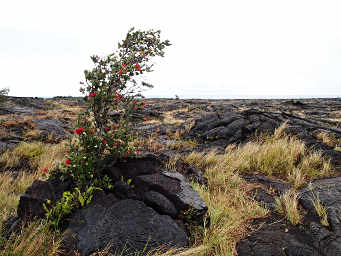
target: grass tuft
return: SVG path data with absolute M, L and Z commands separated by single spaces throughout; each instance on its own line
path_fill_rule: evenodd
M 285 214 L 287 219 L 289 220 L 291 224 L 295 226 L 296 225 L 300 223 L 301 223 L 302 219 L 298 206 L 298 193 L 293 190 L 289 190 L 278 198 L 276 198 L 277 210 L 280 214 Z

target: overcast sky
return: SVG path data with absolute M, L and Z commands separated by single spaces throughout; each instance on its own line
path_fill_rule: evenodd
M 0 88 L 9 87 L 11 96 L 79 96 L 79 81 L 84 78 L 83 71 L 92 67 L 90 56 L 94 54 L 105 55 L 116 50 L 117 42 L 123 39 L 129 28 L 133 26 L 138 29 L 160 29 L 163 39 L 169 39 L 173 45 L 166 49 L 165 57 L 156 61 L 155 71 L 144 78 L 154 85 L 153 89 L 144 94 L 148 96 L 156 96 L 206 98 L 232 98 L 238 96 L 260 97 L 281 96 L 341 96 L 341 1 L 318 0 L 239 0 L 211 1 L 174 0 L 170 1 L 152 0 L 107 1 L 65 0 L 53 1 L 41 0 L 1 0 L 0 8 Z

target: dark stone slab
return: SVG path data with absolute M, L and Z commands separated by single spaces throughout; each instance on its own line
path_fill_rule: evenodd
M 160 193 L 153 191 L 149 191 L 144 194 L 144 200 L 145 204 L 151 207 L 160 214 L 163 214 L 168 215 L 175 218 L 177 216 L 178 212 L 173 203 Z
M 107 175 L 115 181 L 121 181 L 122 177 L 126 180 L 128 179 L 132 179 L 137 176 L 141 175 L 159 173 L 163 166 L 162 162 L 156 156 L 152 154 L 148 154 L 139 158 L 129 159 L 129 161 L 123 162 L 118 162 L 114 164 L 114 166 L 103 171 L 109 174 Z
M 183 176 L 179 173 L 164 172 L 166 173 L 147 175 L 137 176 L 133 181 L 136 187 L 136 190 L 144 193 L 152 190 L 157 192 L 163 195 L 171 201 L 179 212 L 183 211 L 191 210 L 190 219 L 194 222 L 199 223 L 203 223 L 205 215 L 206 215 L 208 208 L 204 201 L 203 201 L 198 193 L 188 184 Z
M 37 128 L 42 132 L 40 133 L 41 137 L 48 137 L 49 135 L 53 135 L 57 138 L 59 139 L 63 139 L 67 138 L 67 134 L 64 129 L 63 127 L 65 127 L 65 124 L 59 120 L 45 119 L 36 119 L 31 121 L 37 126 Z
M 333 232 L 338 235 L 341 235 L 341 177 L 337 177 L 335 178 L 330 178 L 312 182 L 312 183 L 304 188 L 300 192 L 300 197 L 299 202 L 303 207 L 311 212 L 316 212 L 313 204 L 313 200 L 318 200 L 327 210 L 328 221 L 330 225 Z
M 98 204 L 94 201 L 88 207 L 77 212 L 72 219 L 68 229 L 69 235 L 66 239 L 65 244 L 70 249 L 77 249 L 82 256 L 89 255 L 97 251 L 102 250 L 107 246 L 111 245 L 110 249 L 111 253 L 123 253 L 118 255 L 126 256 L 133 254 L 131 253 L 138 251 L 142 253 L 138 255 L 146 255 L 149 250 L 166 245 L 170 247 L 186 247 L 188 244 L 188 239 L 186 233 L 168 216 L 164 215 L 160 215 L 151 208 L 146 206 L 143 202 L 129 199 L 111 203 L 113 204 L 108 207 L 104 207 Z
M 276 209 L 276 202 L 273 196 L 269 194 L 264 190 L 262 189 L 256 188 L 251 191 L 251 195 L 253 196 L 254 200 L 258 202 L 262 205 L 267 209 L 272 210 L 272 211 Z
M 72 190 L 71 189 L 73 185 L 71 180 L 67 180 L 63 181 L 59 180 L 49 180 L 47 181 L 35 180 L 32 185 L 28 188 L 24 194 L 20 196 L 19 203 L 17 211 L 18 217 L 22 220 L 27 221 L 31 221 L 36 218 L 44 218 L 46 212 L 43 206 L 49 199 L 52 205 L 61 198 L 64 191 Z

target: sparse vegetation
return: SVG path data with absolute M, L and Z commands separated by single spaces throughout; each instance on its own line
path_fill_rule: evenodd
M 318 133 L 316 136 L 317 139 L 321 141 L 325 144 L 326 144 L 331 147 L 334 147 L 340 144 L 340 140 L 336 138 L 335 137 L 334 135 L 329 133 L 325 131 Z
M 312 201 L 315 209 L 317 213 L 321 220 L 321 224 L 324 226 L 329 226 L 327 214 L 327 210 L 321 203 L 317 198 Z
M 185 161 L 199 167 L 204 168 L 210 165 L 220 163 L 233 171 L 243 173 L 247 172 L 252 173 L 262 173 L 266 175 L 275 176 L 286 180 L 292 183 L 297 187 L 301 186 L 307 181 L 313 178 L 328 176 L 333 172 L 329 159 L 322 157 L 321 153 L 308 151 L 302 141 L 286 135 L 279 138 L 272 136 L 268 136 L 259 141 L 249 143 L 233 148 L 222 155 L 218 155 L 213 152 L 207 154 L 194 152 L 185 157 Z
M 36 129 L 32 129 L 32 130 L 27 131 L 24 136 L 25 140 L 37 140 L 40 136 L 40 131 Z
M 24 171 L 34 172 L 43 168 L 54 168 L 56 161 L 61 160 L 65 157 L 66 143 L 62 142 L 54 145 L 50 144 L 44 144 L 41 142 L 30 142 L 32 143 L 25 142 L 21 142 L 18 146 L 11 150 L 8 150 L 0 156 L 0 164 L 8 171 L 16 169 L 16 170 L 21 169 Z
M 4 89 L 0 89 L 0 106 L 6 101 L 6 97 L 8 94 L 9 93 L 9 89 L 7 88 L 2 88 Z
M 169 160 L 165 167 L 171 170 L 175 170 L 176 161 L 180 158 L 186 162 L 203 170 L 208 181 L 208 186 L 203 186 L 193 183 L 192 185 L 208 205 L 211 222 L 210 227 L 191 227 L 192 241 L 191 247 L 187 250 L 172 250 L 162 253 L 157 251 L 149 252 L 149 256 L 174 256 L 201 255 L 216 256 L 236 255 L 235 245 L 238 241 L 246 236 L 252 219 L 266 217 L 269 212 L 249 196 L 249 191 L 254 187 L 239 176 L 246 173 L 258 173 L 279 178 L 293 184 L 295 189 L 289 191 L 276 199 L 277 203 L 277 211 L 285 216 L 292 225 L 296 225 L 302 222 L 303 214 L 298 204 L 298 196 L 296 190 L 306 184 L 313 179 L 333 175 L 333 170 L 329 160 L 323 157 L 321 153 L 309 151 L 301 141 L 285 134 L 285 126 L 280 126 L 273 135 L 260 135 L 252 141 L 243 145 L 232 144 L 226 147 L 224 154 L 218 154 L 218 151 L 202 152 L 193 152 L 186 155 L 177 155 Z M 19 168 L 21 172 L 15 177 L 9 173 L 0 173 L 0 205 L 2 209 L 0 222 L 1 226 L 8 217 L 15 215 L 19 197 L 33 181 L 41 176 L 41 169 L 54 170 L 56 160 L 64 163 L 68 148 L 65 142 L 53 145 L 39 142 L 20 143 L 16 148 L 7 151 L 0 156 L 0 162 L 5 169 L 12 170 Z M 1 256 L 18 255 L 24 256 L 43 255 L 57 255 L 63 234 L 51 232 L 44 223 L 35 222 L 28 226 L 23 228 L 21 234 L 8 240 L 0 237 Z M 187 139 L 183 136 L 194 126 L 194 122 L 186 121 L 187 126 L 174 132 L 169 132 L 167 139 L 173 140 L 176 144 L 167 144 L 158 138 L 160 130 L 145 139 L 141 137 L 134 141 L 134 145 L 146 151 L 157 153 L 169 149 L 179 150 L 196 147 L 196 142 Z M 23 126 L 27 127 L 24 137 L 28 140 L 35 140 L 39 134 L 35 128 L 30 126 L 29 117 L 23 121 L 10 118 L 2 120 L 2 129 L 1 136 L 5 138 L 10 136 L 8 129 Z M 59 108 L 40 114 L 48 117 L 55 115 L 58 111 L 58 118 L 66 114 L 74 117 L 78 109 L 60 103 Z M 317 198 L 313 202 L 317 213 L 320 217 L 322 225 L 328 226 L 327 210 Z M 175 117 L 176 113 L 189 111 L 181 109 L 169 112 L 165 117 L 164 123 L 175 125 L 183 124 L 182 120 Z M 323 142 L 331 145 L 337 149 L 340 144 L 336 141 L 333 145 L 327 139 L 327 134 L 320 137 Z M 106 249 L 96 255 L 111 255 Z M 67 106 L 74 113 L 62 112 Z M 147 120 L 146 125 L 155 121 Z
M 302 222 L 302 216 L 299 209 L 298 204 L 298 194 L 293 190 L 289 190 L 278 198 L 276 198 L 277 210 L 280 214 L 284 214 L 290 223 L 295 226 L 296 225 Z

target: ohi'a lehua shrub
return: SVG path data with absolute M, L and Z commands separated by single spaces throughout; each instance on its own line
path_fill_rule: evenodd
M 84 70 L 85 80 L 80 82 L 82 86 L 80 90 L 84 94 L 88 104 L 86 111 L 79 115 L 76 125 L 75 136 L 70 142 L 69 154 L 66 161 L 50 172 L 51 177 L 72 178 L 77 188 L 77 194 L 85 193 L 92 187 L 108 190 L 112 189 L 112 180 L 101 172 L 103 164 L 134 156 L 138 153 L 132 142 L 133 138 L 130 126 L 132 119 L 132 113 L 136 110 L 144 107 L 142 100 L 141 90 L 144 86 L 153 87 L 145 82 L 139 83 L 136 78 L 146 72 L 151 72 L 153 64 L 149 63 L 151 58 L 157 56 L 164 57 L 164 48 L 171 45 L 168 40 L 161 41 L 159 30 L 138 31 L 133 28 L 128 31 L 125 39 L 119 43 L 117 51 L 104 57 L 91 56 L 94 66 L 92 70 Z M 59 220 L 63 212 L 54 213 L 51 207 L 47 216 L 58 216 Z M 110 117 L 111 110 L 119 114 L 119 118 L 113 121 Z M 44 176 L 48 171 L 44 169 Z M 72 200 L 65 200 L 73 204 Z M 70 198 L 77 198 L 76 195 Z

